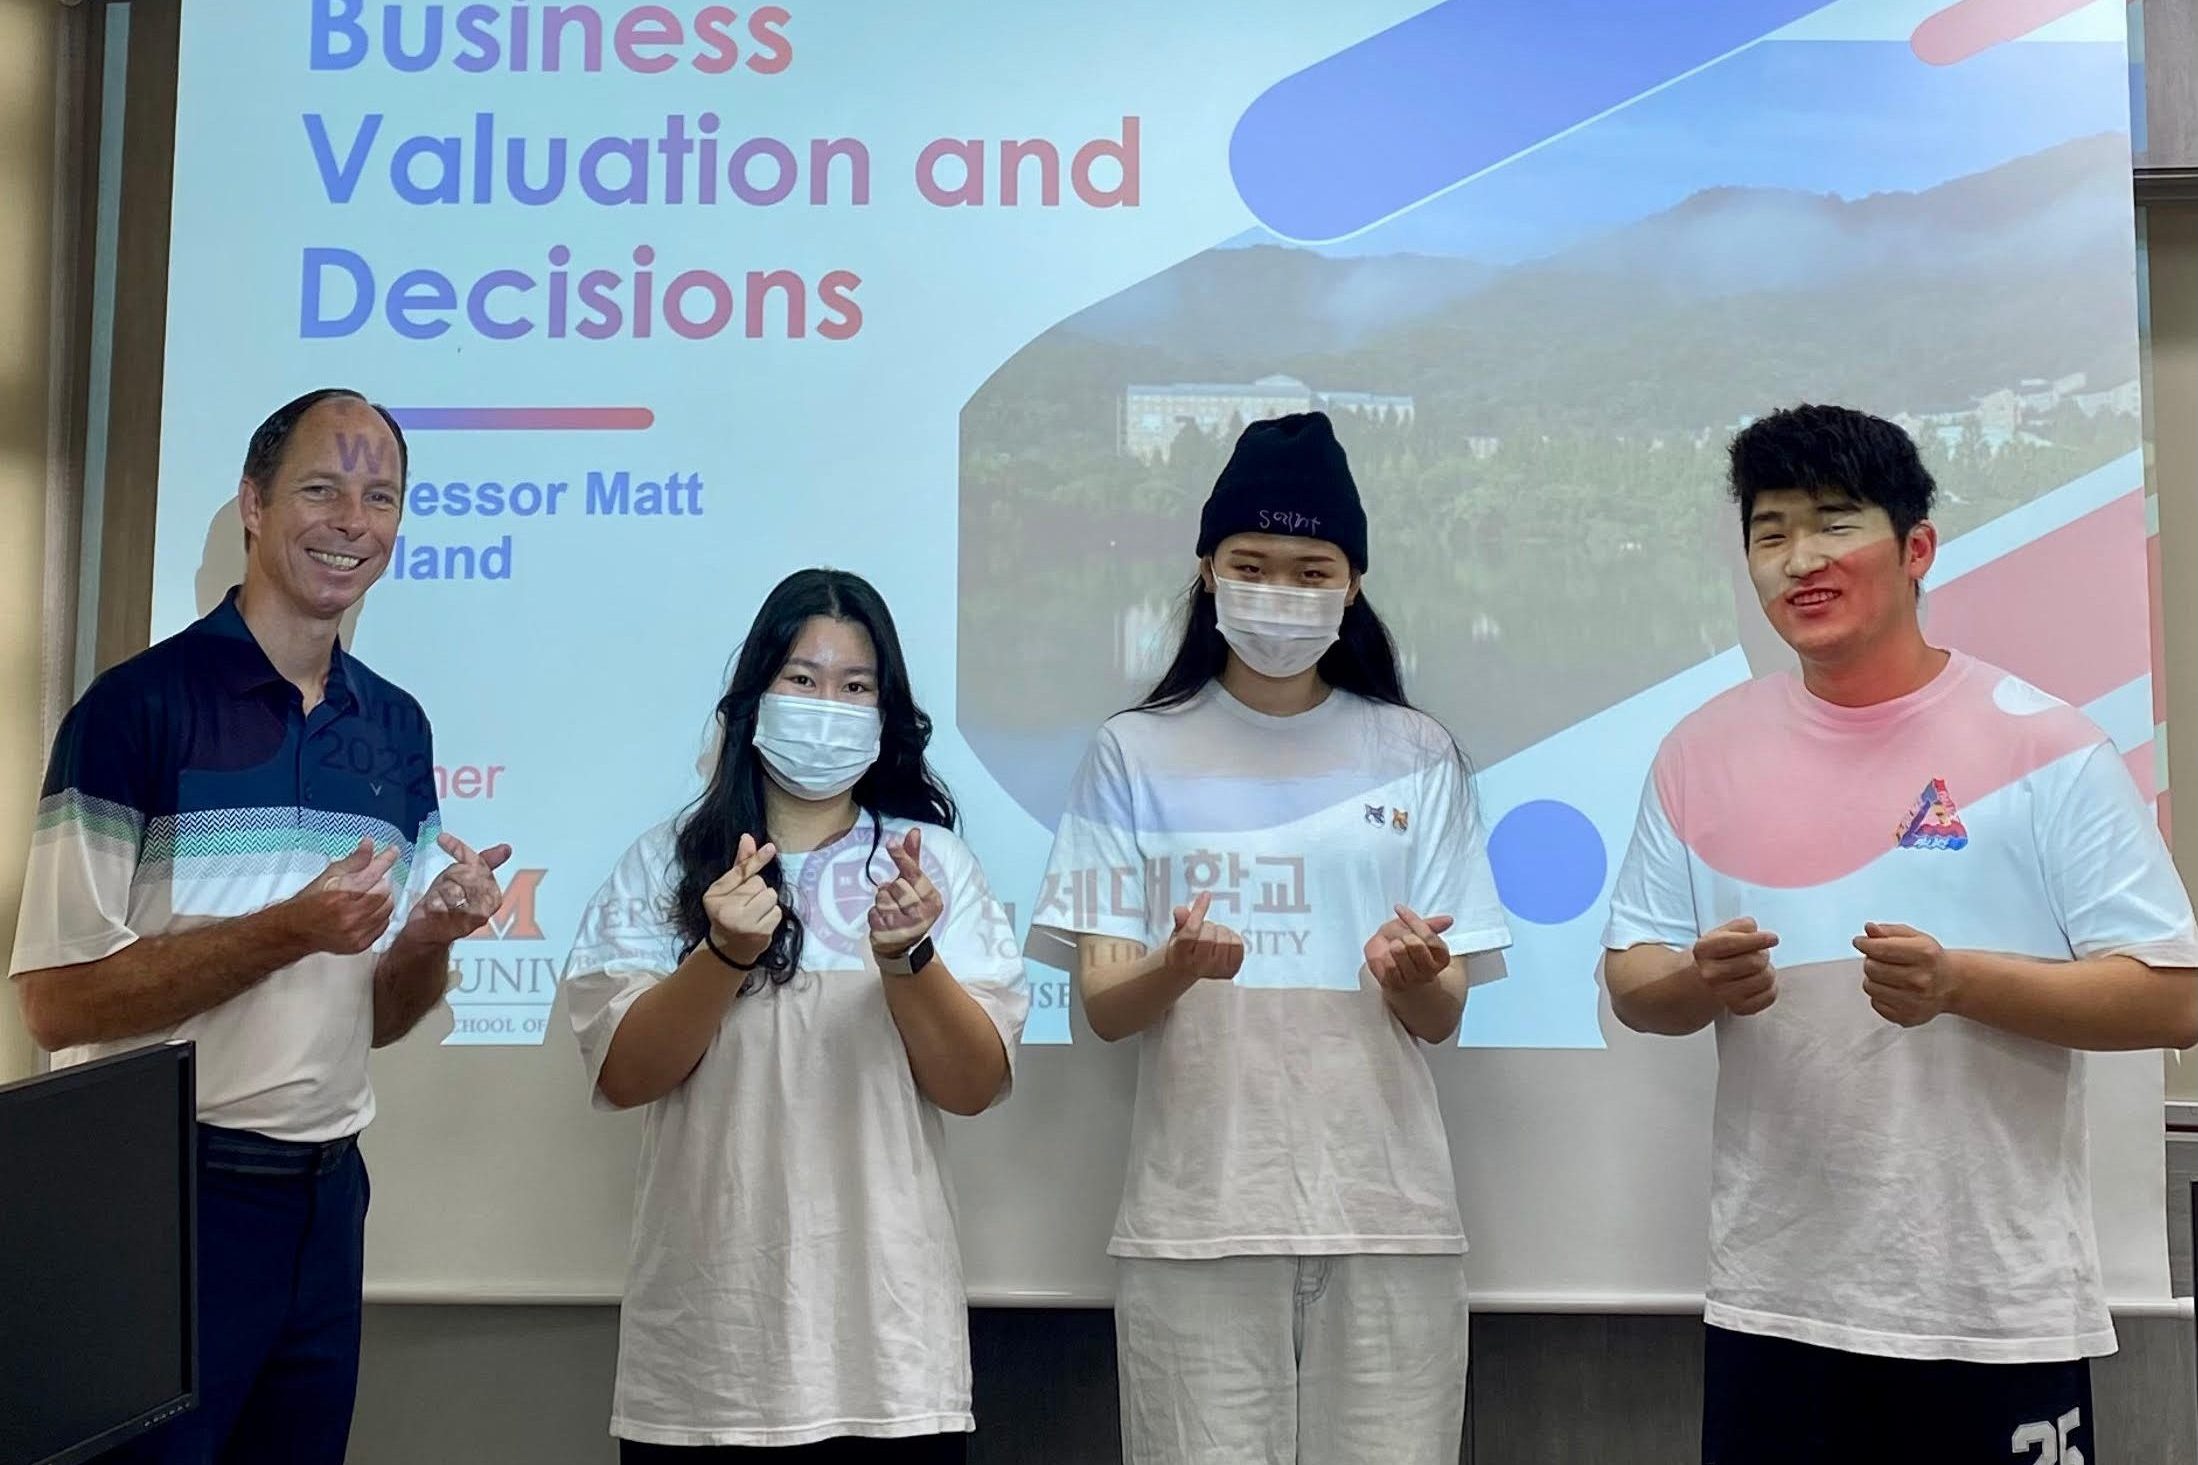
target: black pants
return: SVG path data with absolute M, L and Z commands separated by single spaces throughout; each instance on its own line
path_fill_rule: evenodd
M 2105 1465 L 2093 1443 L 2090 1374 L 2088 1361 L 2000 1364 L 1876 1357 L 1713 1328 L 1707 1329 L 1703 1465 L 2088 1465 Z
M 809 1445 L 782 1447 L 711 1446 L 669 1446 L 620 1440 L 620 1465 L 730 1465 L 734 1462 L 766 1462 L 770 1465 L 961 1465 L 966 1456 L 966 1433 L 954 1433 L 894 1439 L 836 1438 Z
M 201 1125 L 198 1134 L 198 1221 L 200 1402 L 198 1408 L 101 1458 L 102 1465 L 343 1465 L 358 1378 L 364 1226 L 370 1194 L 364 1164 L 351 1140 L 311 1146 Z

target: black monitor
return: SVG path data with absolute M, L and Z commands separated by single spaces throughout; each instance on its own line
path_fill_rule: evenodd
M 197 1405 L 195 1071 L 192 1044 L 167 1043 L 0 1087 L 0 1465 L 77 1465 Z

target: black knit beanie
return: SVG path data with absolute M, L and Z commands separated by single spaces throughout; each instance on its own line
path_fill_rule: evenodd
M 1203 509 L 1196 552 L 1202 558 L 1213 553 L 1224 539 L 1239 533 L 1281 534 L 1323 540 L 1336 544 L 1356 572 L 1367 569 L 1367 521 L 1345 453 L 1325 413 L 1310 412 L 1253 422 L 1241 434 Z

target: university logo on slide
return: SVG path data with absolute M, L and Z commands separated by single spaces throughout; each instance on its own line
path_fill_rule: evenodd
M 514 871 L 506 882 L 503 903 L 484 926 L 465 939 L 472 940 L 538 940 L 545 939 L 536 914 L 537 892 L 547 870 L 537 868 Z
M 1900 848 L 1960 850 L 1966 846 L 1968 837 L 1944 778 L 1934 778 L 1919 796 L 1915 806 L 1897 834 L 1897 843 Z

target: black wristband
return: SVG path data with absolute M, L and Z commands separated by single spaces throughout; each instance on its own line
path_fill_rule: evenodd
M 705 944 L 713 955 L 728 967 L 743 974 L 752 973 L 762 960 L 760 953 L 756 962 L 744 965 L 734 960 L 715 944 L 713 932 L 705 932 Z

